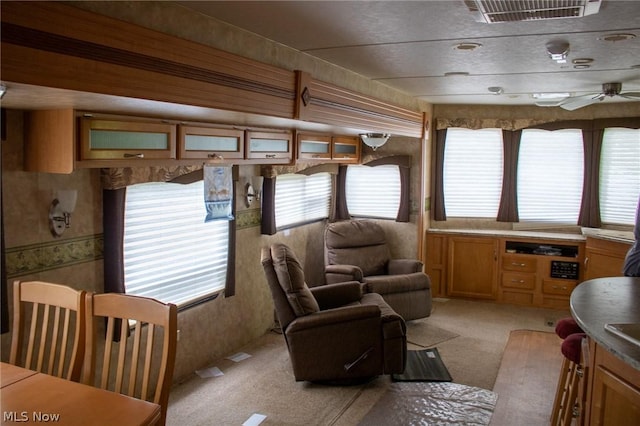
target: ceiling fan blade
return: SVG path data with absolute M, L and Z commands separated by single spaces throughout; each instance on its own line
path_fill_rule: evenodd
M 566 110 L 572 111 L 592 104 L 602 100 L 605 96 L 602 94 L 595 95 L 591 94 L 592 95 L 587 95 L 571 98 L 561 104 L 560 107 Z
M 620 93 L 619 95 L 625 98 L 637 100 L 640 100 L 640 92 L 626 92 L 624 93 Z

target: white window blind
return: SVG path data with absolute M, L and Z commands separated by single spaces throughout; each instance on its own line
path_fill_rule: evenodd
M 584 162 L 582 132 L 578 129 L 567 129 L 552 131 L 536 129 L 525 129 L 522 133 L 518 162 L 517 183 L 518 213 L 521 221 L 556 223 L 565 224 L 577 224 L 580 210 L 583 184 Z
M 503 156 L 502 133 L 501 129 L 482 129 L 476 130 L 457 128 L 451 128 L 447 130 L 444 157 L 443 182 L 445 210 L 448 217 L 463 217 L 496 218 L 499 208 L 502 188 L 503 170 Z
M 640 194 L 640 129 L 616 128 L 607 128 L 604 132 L 601 156 L 599 183 L 599 192 L 601 219 L 604 223 L 615 224 L 634 225 L 637 205 Z
M 125 206 L 124 261 L 125 287 L 128 294 L 150 297 L 166 303 L 174 303 L 179 306 L 191 303 L 224 289 L 226 280 L 228 251 L 228 220 L 204 222 L 206 211 L 204 204 L 203 181 L 187 185 L 164 183 L 146 183 L 127 187 Z
M 401 191 L 400 173 L 397 165 L 383 165 L 372 167 L 360 165 L 350 165 L 347 169 L 345 186 L 347 207 L 349 212 L 352 216 L 391 219 L 396 219 L 400 205 Z
M 323 172 L 307 176 L 300 174 L 285 174 L 277 176 L 275 191 L 275 215 L 276 229 L 282 229 L 327 218 L 329 213 L 332 189 L 330 173 Z

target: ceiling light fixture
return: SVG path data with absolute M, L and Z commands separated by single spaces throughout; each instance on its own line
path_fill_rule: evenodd
M 504 91 L 502 87 L 494 86 L 490 87 L 488 87 L 488 91 L 493 94 L 496 95 L 500 95 L 504 93 Z
M 446 77 L 463 76 L 469 76 L 469 73 L 467 72 L 447 72 L 443 75 Z
M 611 42 L 615 42 L 628 40 L 632 39 L 636 37 L 636 35 L 631 33 L 616 33 L 614 34 L 608 34 L 597 38 L 598 40 Z
M 568 42 L 560 40 L 554 40 L 546 43 L 546 49 L 548 54 L 550 58 L 558 63 L 566 63 L 566 59 L 569 53 L 570 45 Z
M 372 148 L 374 151 L 381 146 L 385 144 L 390 136 L 390 134 L 382 133 L 367 133 L 365 134 L 361 134 L 360 137 L 364 144 Z
M 591 67 L 591 65 L 587 64 L 577 64 L 572 67 L 575 69 L 587 69 Z
M 567 98 L 571 96 L 571 93 L 567 92 L 549 92 L 547 93 L 534 93 L 530 96 L 535 99 L 546 100 L 556 99 L 555 100 L 559 99 L 563 99 Z
M 590 58 L 577 58 L 572 60 L 572 63 L 577 65 L 588 64 L 594 62 L 594 59 Z
M 471 51 L 476 49 L 482 46 L 482 44 L 473 42 L 463 42 L 453 46 L 454 50 L 467 51 Z

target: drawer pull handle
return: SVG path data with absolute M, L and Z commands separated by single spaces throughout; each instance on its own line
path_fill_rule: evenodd
M 514 266 L 524 267 L 527 265 L 524 263 L 520 263 L 512 262 L 511 265 Z
M 140 159 L 144 158 L 144 154 L 142 153 L 131 154 L 129 153 L 125 153 L 124 156 L 124 158 L 140 158 Z
M 511 282 L 516 283 L 522 283 L 526 282 L 524 280 L 520 280 L 512 279 Z
M 265 158 L 276 158 L 276 154 L 267 154 L 266 153 Z
M 208 158 L 215 159 L 224 160 L 223 156 L 216 153 L 207 154 Z
M 554 289 L 556 289 L 567 290 L 567 286 L 559 286 L 555 285 L 551 287 Z

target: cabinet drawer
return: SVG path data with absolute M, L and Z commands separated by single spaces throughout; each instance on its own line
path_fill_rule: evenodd
M 506 272 L 502 274 L 502 285 L 503 287 L 523 289 L 533 290 L 535 286 L 535 275 L 531 274 L 521 274 L 513 272 Z
M 564 295 L 569 296 L 577 284 L 573 281 L 549 280 L 543 280 L 543 293 L 549 294 Z
M 513 271 L 528 272 L 535 273 L 537 269 L 537 263 L 536 259 L 532 258 L 513 256 L 502 256 L 502 269 L 508 271 Z

